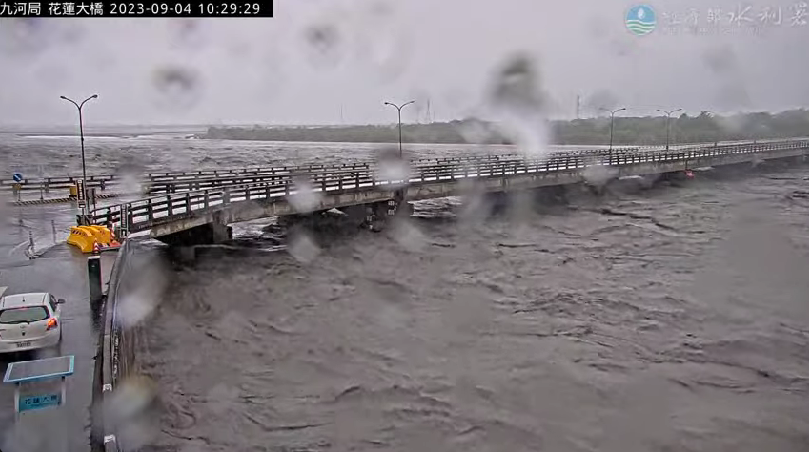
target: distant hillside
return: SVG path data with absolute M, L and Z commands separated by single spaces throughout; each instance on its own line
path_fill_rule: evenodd
M 777 138 L 809 135 L 809 112 L 802 109 L 772 114 L 767 112 L 747 113 L 721 117 L 705 112 L 697 116 L 683 115 L 671 118 L 671 143 L 682 143 Z M 276 141 L 353 142 L 370 142 L 393 143 L 398 141 L 397 126 L 363 125 L 340 127 L 256 127 L 248 128 L 226 127 L 212 127 L 198 138 L 217 139 Z M 421 124 L 404 124 L 402 128 L 402 141 L 410 143 L 452 143 L 511 144 L 492 124 L 474 119 L 467 119 L 443 123 Z M 553 133 L 552 144 L 589 145 L 605 144 L 609 142 L 610 126 L 609 117 L 565 121 L 550 121 L 549 125 Z M 664 143 L 666 138 L 666 117 L 621 117 L 615 116 L 614 143 L 629 145 L 652 145 Z

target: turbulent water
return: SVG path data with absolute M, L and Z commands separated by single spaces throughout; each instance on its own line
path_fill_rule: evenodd
M 679 187 L 665 186 L 640 194 L 610 194 L 598 199 L 583 193 L 569 193 L 569 205 L 539 208 L 524 200 L 497 216 L 474 215 L 475 202 L 435 201 L 417 206 L 416 217 L 378 234 L 367 232 L 330 239 L 321 235 L 299 240 L 287 253 L 241 253 L 202 257 L 194 266 L 174 269 L 167 294 L 146 327 L 148 339 L 142 361 L 145 373 L 156 381 L 160 403 L 156 434 L 147 439 L 152 451 L 317 451 L 321 450 L 470 451 L 805 451 L 809 440 L 809 281 L 806 277 L 809 237 L 806 168 L 737 176 L 703 177 Z
M 380 232 L 298 235 L 284 252 L 255 252 L 279 248 L 275 229 L 264 233 L 266 223 L 236 229 L 242 233 L 234 252 L 204 255 L 193 265 L 136 273 L 150 282 L 125 314 L 139 318 L 163 281 L 169 286 L 145 324 L 142 371 L 157 383 L 153 429 L 120 432 L 129 444 L 146 443 L 151 451 L 805 451 L 809 443 L 809 281 L 807 168 L 764 168 L 744 176 L 699 174 L 679 187 L 666 185 L 639 194 L 609 193 L 597 198 L 582 192 L 568 192 L 568 204 L 539 206 L 525 197 L 514 200 L 510 209 L 488 216 L 482 199 L 442 199 L 416 205 L 416 216 Z M 89 140 L 94 171 L 110 171 L 125 163 L 155 171 L 298 160 L 344 160 L 371 153 L 373 145 L 206 142 L 164 138 Z M 15 138 L 5 141 L 10 167 L 29 169 L 47 161 L 49 173 L 77 169 L 76 146 L 68 138 Z M 416 155 L 442 153 L 442 147 L 416 146 Z M 470 147 L 446 147 L 445 152 L 470 153 Z

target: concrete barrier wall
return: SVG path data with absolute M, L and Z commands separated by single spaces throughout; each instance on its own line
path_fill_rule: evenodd
M 95 367 L 93 387 L 93 400 L 91 438 L 91 450 L 95 452 L 122 452 L 126 450 L 124 445 L 119 443 L 117 432 L 119 426 L 114 416 L 109 415 L 115 389 L 120 382 L 134 372 L 133 366 L 139 331 L 138 327 L 127 328 L 118 316 L 118 301 L 132 288 L 127 285 L 127 275 L 132 269 L 133 256 L 137 247 L 137 243 L 127 239 L 119 250 L 109 280 L 109 289 L 100 313 L 102 320 Z

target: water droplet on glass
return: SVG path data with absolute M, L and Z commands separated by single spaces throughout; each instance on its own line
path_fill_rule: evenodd
M 549 137 L 548 127 L 543 109 L 545 99 L 539 88 L 540 84 L 539 76 L 533 58 L 526 54 L 517 54 L 507 60 L 505 64 L 496 73 L 490 96 L 490 106 L 495 117 L 497 126 L 503 134 L 514 142 L 522 153 L 535 158 L 546 155 L 548 151 L 547 144 Z
M 427 239 L 421 231 L 409 221 L 402 219 L 396 223 L 393 231 L 393 235 L 397 243 L 409 251 L 416 252 L 423 250 L 427 243 Z
M 379 153 L 378 157 L 377 166 L 374 176 L 379 181 L 390 182 L 389 188 L 396 189 L 407 185 L 412 175 L 412 169 L 409 162 L 405 158 L 400 158 L 398 149 L 389 148 Z
M 320 66 L 324 64 L 332 66 L 338 63 L 342 57 L 341 52 L 343 44 L 343 39 L 340 32 L 336 26 L 330 23 L 325 23 L 312 26 L 308 28 L 304 31 L 304 40 L 305 44 L 304 48 L 309 57 L 310 62 L 316 66 Z
M 17 56 L 29 58 L 36 56 L 47 48 L 51 44 L 50 33 L 51 28 L 46 19 L 36 18 L 4 18 L 0 27 L 0 49 L 7 53 Z
M 582 174 L 586 182 L 592 185 L 599 187 L 603 186 L 611 179 L 618 176 L 617 169 L 608 166 L 598 165 L 589 165 Z
M 174 44 L 189 49 L 198 49 L 202 47 L 206 44 L 207 31 L 204 21 L 200 19 L 173 19 L 168 22 L 171 39 Z
M 163 109 L 181 110 L 189 108 L 199 101 L 201 94 L 201 79 L 200 74 L 196 71 L 188 68 L 178 67 L 157 68 L 152 75 L 152 83 L 155 90 L 154 95 L 156 104 Z
M 298 213 L 311 213 L 320 204 L 321 194 L 315 190 L 309 177 L 303 176 L 296 176 L 293 179 L 292 193 L 287 198 L 290 203 Z
M 290 241 L 287 250 L 291 256 L 300 262 L 305 263 L 311 263 L 320 253 L 320 249 L 310 236 L 303 234 L 296 234 Z
M 610 91 L 601 89 L 595 92 L 586 99 L 586 107 L 590 109 L 593 113 L 600 114 L 604 112 L 599 111 L 603 109 L 611 110 L 616 108 L 619 102 L 616 96 Z
M 377 78 L 385 82 L 391 82 L 399 78 L 406 73 L 412 52 L 411 43 L 403 30 L 392 29 L 374 29 L 374 35 L 358 36 L 356 49 L 359 62 L 369 64 L 376 74 Z
M 155 429 L 152 423 L 154 419 L 151 408 L 156 395 L 155 383 L 147 377 L 137 375 L 128 377 L 117 385 L 109 396 L 103 399 L 103 413 L 105 426 L 116 432 L 119 441 L 133 447 L 139 447 L 144 445 L 154 438 Z
M 118 317 L 121 323 L 128 327 L 136 325 L 145 319 L 159 304 L 168 285 L 167 275 L 171 273 L 162 259 L 151 255 L 136 255 L 130 258 L 131 266 L 131 271 L 134 276 L 127 281 L 127 286 L 121 290 L 122 296 L 118 303 Z

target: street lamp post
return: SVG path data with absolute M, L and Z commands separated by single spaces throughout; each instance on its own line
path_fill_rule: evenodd
M 82 109 L 86 102 L 92 99 L 98 98 L 97 93 L 92 95 L 80 103 L 80 104 L 65 96 L 60 96 L 60 98 L 70 102 L 77 108 L 79 115 L 80 138 L 81 142 L 82 167 L 83 173 L 83 182 L 82 186 L 83 190 L 83 197 L 85 201 L 85 206 L 87 206 L 88 199 L 87 198 L 87 181 L 86 166 L 85 153 L 83 129 L 83 122 Z M 82 209 L 83 215 L 86 215 L 86 207 Z
M 603 108 L 599 109 L 603 111 L 609 112 L 611 116 L 610 139 L 610 143 L 609 148 L 610 152 L 612 151 L 613 143 L 614 120 L 614 117 L 615 113 L 626 110 L 626 108 L 622 108 L 614 110 L 610 110 Z
M 611 116 L 610 134 L 609 155 L 609 162 L 611 165 L 612 161 L 613 135 L 614 127 L 614 117 L 615 113 L 626 110 L 626 108 L 622 108 L 614 110 L 610 110 L 605 108 L 601 108 L 598 110 L 609 112 Z
M 708 113 L 714 116 L 709 116 L 715 123 L 715 117 L 719 115 L 715 112 L 710 110 L 703 110 L 704 113 Z M 715 134 L 715 141 L 714 146 L 718 148 L 719 136 L 720 138 L 719 133 Z
M 666 151 L 670 150 L 669 149 L 670 126 L 669 122 L 671 114 L 677 112 L 682 111 L 682 109 L 670 110 L 661 110 L 659 109 L 656 111 L 661 112 L 666 114 Z
M 402 133 L 401 112 L 402 108 L 406 106 L 415 102 L 414 100 L 398 106 L 392 103 L 388 102 L 384 102 L 384 104 L 392 106 L 397 109 L 398 115 L 398 120 L 399 142 L 399 157 L 402 158 Z

